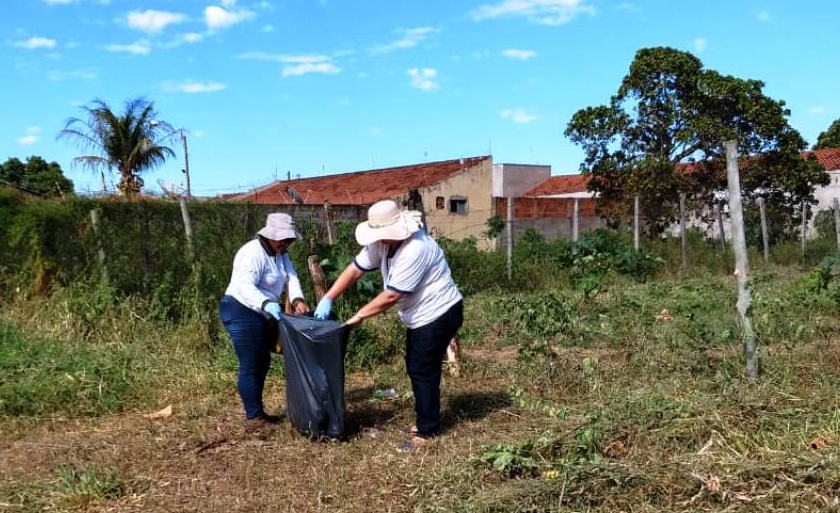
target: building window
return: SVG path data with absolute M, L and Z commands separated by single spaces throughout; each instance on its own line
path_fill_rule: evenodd
M 436 209 L 443 210 L 445 207 L 445 198 L 442 196 L 437 196 L 436 199 Z
M 449 202 L 449 212 L 456 214 L 468 214 L 468 207 L 467 198 L 462 196 L 451 196 Z

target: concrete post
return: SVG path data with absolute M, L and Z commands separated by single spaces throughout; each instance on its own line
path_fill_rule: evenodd
M 749 378 L 758 378 L 758 360 L 756 342 L 749 311 L 751 300 L 748 278 L 748 260 L 744 229 L 741 193 L 738 164 L 737 141 L 725 141 L 727 168 L 727 178 L 729 193 L 729 200 L 732 244 L 735 255 L 735 273 L 738 291 L 737 309 L 742 329 L 744 344 L 744 352 L 746 363 L 746 373 Z
M 762 237 L 764 261 L 768 264 L 770 255 L 769 248 L 769 237 L 766 214 L 765 198 L 759 196 L 758 201 L 760 212 L 760 217 Z
M 836 235 L 838 251 L 840 251 L 840 202 L 836 196 L 833 200 L 833 204 L 835 227 Z
M 100 209 L 95 208 L 90 211 L 91 222 L 96 240 L 98 261 L 103 270 L 103 273 L 107 274 L 105 264 L 105 254 L 102 243 L 102 236 L 100 226 Z
M 579 240 L 580 232 L 580 209 L 579 198 L 574 198 L 573 205 L 573 211 L 572 215 L 573 221 L 573 225 L 572 227 L 573 231 L 572 235 L 573 241 L 577 242 Z
M 634 249 L 638 251 L 640 248 L 640 198 L 638 194 L 634 198 L 634 208 L 633 227 L 633 231 Z
M 719 239 L 721 244 L 721 248 L 724 252 L 726 249 L 726 245 L 724 225 L 723 214 L 723 207 L 721 203 L 716 203 L 717 217 L 718 221 L 719 235 Z
M 806 241 L 807 219 L 806 215 L 807 213 L 806 207 L 806 203 L 807 202 L 803 201 L 801 207 L 801 252 L 802 262 L 804 266 L 805 261 Z
M 188 253 L 190 261 L 193 262 L 195 258 L 195 255 L 193 241 L 193 231 L 189 214 L 186 202 L 186 198 L 182 195 L 180 198 L 180 205 L 185 231 L 185 237 L 186 235 Z
M 507 199 L 506 236 L 507 269 L 507 275 L 508 281 L 512 281 L 512 268 L 513 246 L 513 211 L 514 213 L 513 204 L 514 198 L 510 196 Z
M 681 244 L 681 271 L 686 272 L 688 267 L 687 248 L 686 219 L 686 209 L 685 202 L 686 196 L 684 193 L 680 193 L 679 198 L 679 225 Z

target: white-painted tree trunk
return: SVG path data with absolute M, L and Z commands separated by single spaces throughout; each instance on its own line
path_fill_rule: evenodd
M 191 262 L 195 260 L 195 255 L 193 241 L 193 231 L 189 214 L 187 207 L 186 198 L 182 195 L 180 198 L 180 205 L 187 243 L 188 254 Z
M 735 256 L 735 273 L 738 292 L 737 309 L 742 331 L 746 364 L 746 373 L 749 378 L 758 378 L 758 360 L 756 342 L 749 311 L 751 300 L 748 278 L 748 262 L 743 220 L 743 214 L 739 175 L 737 141 L 728 141 L 724 143 L 726 151 L 727 169 L 732 244 Z

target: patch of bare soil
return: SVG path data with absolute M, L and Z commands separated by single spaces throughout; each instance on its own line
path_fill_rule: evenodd
M 207 414 L 184 404 L 174 404 L 172 416 L 149 420 L 143 411 L 90 420 L 60 420 L 23 433 L 0 435 L 0 489 L 47 481 L 54 482 L 61 469 L 71 466 L 114 471 L 127 486 L 127 491 L 116 499 L 102 499 L 70 508 L 75 510 L 121 512 L 176 511 L 204 512 L 275 511 L 387 512 L 410 511 L 424 497 L 423 476 L 455 461 L 466 461 L 484 443 L 490 443 L 511 430 L 518 417 L 507 411 L 509 405 L 504 382 L 471 382 L 458 378 L 444 378 L 443 433 L 428 447 L 405 454 L 394 449 L 406 439 L 401 429 L 413 423 L 412 399 L 374 400 L 370 381 L 356 377 L 348 380 L 347 401 L 348 440 L 338 442 L 314 442 L 297 433 L 287 421 L 258 433 L 246 433 L 243 429 L 240 406 L 234 390 L 220 408 Z M 282 403 L 283 387 L 272 388 L 266 404 Z

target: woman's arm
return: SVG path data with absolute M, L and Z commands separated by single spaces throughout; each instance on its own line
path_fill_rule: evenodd
M 324 296 L 327 299 L 334 300 L 360 279 L 365 273 L 354 263 L 352 263 L 345 268 Z
M 391 290 L 385 290 L 364 306 L 352 317 L 345 323 L 347 326 L 354 327 L 358 326 L 365 319 L 377 315 L 386 311 L 396 304 L 405 294 Z

